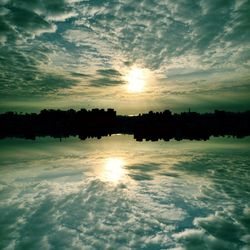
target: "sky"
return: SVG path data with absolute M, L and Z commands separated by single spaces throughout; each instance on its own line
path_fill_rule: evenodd
M 135 114 L 152 110 L 161 110 L 170 109 L 177 112 L 185 111 L 190 107 L 193 111 L 204 112 L 222 109 L 233 111 L 244 111 L 250 108 L 250 0 L 244 0 L 145 0 L 141 1 L 129 0 L 52 0 L 0 0 L 0 112 L 10 111 L 35 112 L 45 108 L 75 109 L 86 108 L 114 108 L 119 114 Z

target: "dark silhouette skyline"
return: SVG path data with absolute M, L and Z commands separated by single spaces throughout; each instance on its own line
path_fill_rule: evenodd
M 125 116 L 117 115 L 115 109 L 94 109 L 90 110 L 82 109 L 78 111 L 71 109 L 66 111 L 49 109 L 45 109 L 37 113 L 24 113 L 7 112 L 0 115 L 0 139 L 11 137 L 30 139 L 36 139 L 36 137 L 41 137 L 50 136 L 56 138 L 66 138 L 70 136 L 77 136 L 82 140 L 89 138 L 96 138 L 100 139 L 101 137 L 119 133 L 124 134 L 132 134 L 137 141 L 147 140 L 154 141 L 162 139 L 166 141 L 171 139 L 180 140 L 184 139 L 195 140 L 207 140 L 212 136 L 232 136 L 237 138 L 241 138 L 250 135 L 250 111 L 242 112 L 231 112 L 216 110 L 212 113 L 199 113 L 190 111 L 179 113 L 172 113 L 169 109 L 162 112 L 156 112 L 150 111 L 144 114 L 140 114 L 136 116 Z

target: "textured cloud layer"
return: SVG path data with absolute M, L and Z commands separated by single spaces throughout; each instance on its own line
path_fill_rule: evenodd
M 249 248 L 250 211 L 249 196 L 249 138 L 238 143 L 229 139 L 224 141 L 214 140 L 207 142 L 171 142 L 167 145 L 161 142 L 153 144 L 149 142 L 139 143 L 126 136 L 114 136 L 104 139 L 79 142 L 74 139 L 59 143 L 51 139 L 42 139 L 37 142 L 19 140 L 15 141 L 7 140 L 0 142 L 6 147 L 1 147 L 0 190 L 0 249 L 7 249 L 52 249 L 104 249 L 206 249 L 210 250 L 221 249 L 244 250 Z M 105 167 L 105 160 L 113 157 L 119 157 L 124 160 L 123 176 L 115 181 L 103 174 Z
M 34 96 L 43 98 L 43 104 L 52 100 L 58 100 L 58 106 L 67 96 L 69 100 L 77 100 L 78 105 L 94 105 L 90 101 L 103 99 L 103 106 L 109 104 L 122 109 L 131 98 L 124 93 L 124 74 L 134 65 L 146 68 L 154 75 L 154 81 L 150 81 L 148 90 L 143 97 L 147 102 L 155 98 L 153 107 L 183 107 L 188 100 L 194 106 L 211 104 L 212 107 L 245 108 L 249 97 L 250 39 L 249 22 L 250 5 L 248 0 L 226 1 L 190 1 L 186 0 L 178 1 L 171 0 L 163 1 L 150 0 L 138 1 L 123 0 L 117 1 L 83 1 L 77 0 L 35 1 L 4 0 L 0 4 L 0 78 L 1 84 L 0 91 L 5 100 L 4 105 L 17 100 L 12 96 L 30 98 L 34 103 Z M 212 94 L 214 98 L 208 98 Z

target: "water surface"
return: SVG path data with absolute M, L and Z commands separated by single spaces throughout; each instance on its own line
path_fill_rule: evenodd
M 62 141 L 46 138 L 34 141 L 16 140 L 0 140 L 0 249 L 221 249 L 250 249 L 250 138 L 240 140 L 219 138 L 204 142 L 180 141 L 160 142 L 136 142 L 132 137 L 115 135 L 107 138 L 82 141 L 72 138 Z

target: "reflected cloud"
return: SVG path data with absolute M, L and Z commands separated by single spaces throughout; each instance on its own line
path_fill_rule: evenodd
M 0 249 L 83 249 L 121 249 L 185 249 L 189 250 L 204 249 L 212 250 L 217 249 L 224 250 L 249 249 L 250 238 L 249 233 L 250 217 L 249 198 L 249 143 L 239 141 L 235 145 L 231 139 L 224 143 L 216 144 L 213 138 L 210 142 L 182 142 L 170 141 L 168 145 L 161 142 L 154 143 L 133 141 L 131 136 L 112 136 L 100 140 L 94 139 L 81 142 L 73 138 L 60 142 L 47 138 L 41 138 L 36 141 L 2 140 L 0 154 L 0 226 Z

